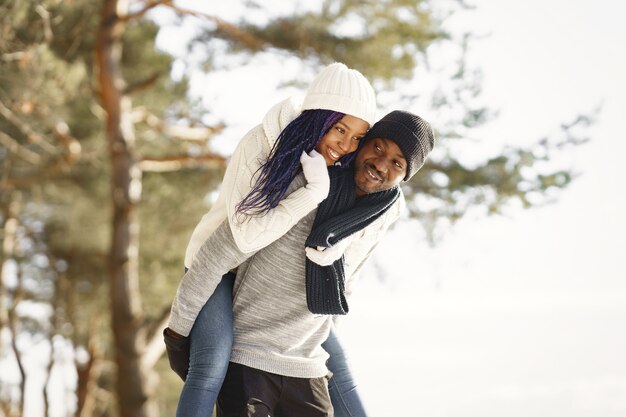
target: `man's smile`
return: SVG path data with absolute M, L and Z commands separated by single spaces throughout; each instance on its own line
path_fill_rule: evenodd
M 383 182 L 383 178 L 382 177 L 373 165 L 366 163 L 364 164 L 365 170 L 366 172 L 371 179 L 372 180 L 378 182 Z

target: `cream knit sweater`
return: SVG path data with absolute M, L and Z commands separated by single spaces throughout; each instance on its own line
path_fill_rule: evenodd
M 278 206 L 263 216 L 249 217 L 243 219 L 235 213 L 237 204 L 247 195 L 255 181 L 257 170 L 268 157 L 272 148 L 280 133 L 287 125 L 301 113 L 301 100 L 291 97 L 273 106 L 264 117 L 262 123 L 251 130 L 244 136 L 236 148 L 227 167 L 217 200 L 212 207 L 202 218 L 194 230 L 186 251 L 184 264 L 189 269 L 199 248 L 224 220 L 228 219 L 234 240 L 240 250 L 245 253 L 253 252 L 265 247 L 280 238 L 307 214 L 317 207 L 319 203 L 308 189 L 301 187 L 290 194 L 280 202 Z M 351 244 L 343 243 L 342 248 L 353 246 L 352 250 L 346 249 L 346 262 L 349 262 L 348 254 L 358 247 L 369 247 L 379 239 L 381 231 L 386 230 L 399 216 L 406 205 L 402 194 L 395 204 L 382 216 L 363 230 L 345 239 Z M 354 256 L 361 257 L 357 248 Z

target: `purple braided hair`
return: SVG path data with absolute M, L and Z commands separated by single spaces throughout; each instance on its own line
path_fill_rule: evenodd
M 236 213 L 247 215 L 262 215 L 276 207 L 283 198 L 291 182 L 301 170 L 299 159 L 303 151 L 308 153 L 316 147 L 324 135 L 339 121 L 344 117 L 344 113 L 327 110 L 304 110 L 300 115 L 286 126 L 280 134 L 273 147 L 269 158 L 259 169 L 260 173 L 252 189 L 237 206 Z M 355 155 L 345 155 L 341 160 L 342 166 L 346 167 Z

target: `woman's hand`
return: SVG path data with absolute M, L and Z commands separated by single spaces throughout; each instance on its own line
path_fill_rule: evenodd
M 322 155 L 313 149 L 308 156 L 304 151 L 300 159 L 305 178 L 308 184 L 304 187 L 310 191 L 311 191 L 313 197 L 318 203 L 324 200 L 328 196 L 330 185 L 330 180 L 326 163 Z
M 189 369 L 190 351 L 190 347 L 189 338 L 181 335 L 166 327 L 163 332 L 163 333 L 167 354 L 171 369 L 179 375 L 184 382 L 185 380 Z
M 317 248 L 307 247 L 305 249 L 306 255 L 308 259 L 317 264 L 323 266 L 329 266 L 342 257 L 350 243 L 350 238 L 348 237 L 337 242 L 334 246 L 326 248 L 317 246 Z

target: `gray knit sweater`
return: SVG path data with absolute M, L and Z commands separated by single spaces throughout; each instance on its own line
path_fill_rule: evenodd
M 191 267 L 182 281 L 173 304 L 169 325 L 172 330 L 184 335 L 188 334 L 199 311 L 216 287 L 224 273 L 239 265 L 233 293 L 234 333 L 234 342 L 231 361 L 273 373 L 292 377 L 311 378 L 324 376 L 328 372 L 325 363 L 328 356 L 321 346 L 328 336 L 333 316 L 314 315 L 307 308 L 305 284 L 305 258 L 304 243 L 310 233 L 316 210 L 307 215 L 280 239 L 255 253 L 243 253 L 237 247 L 227 222 L 223 222 L 205 242 L 196 255 Z

